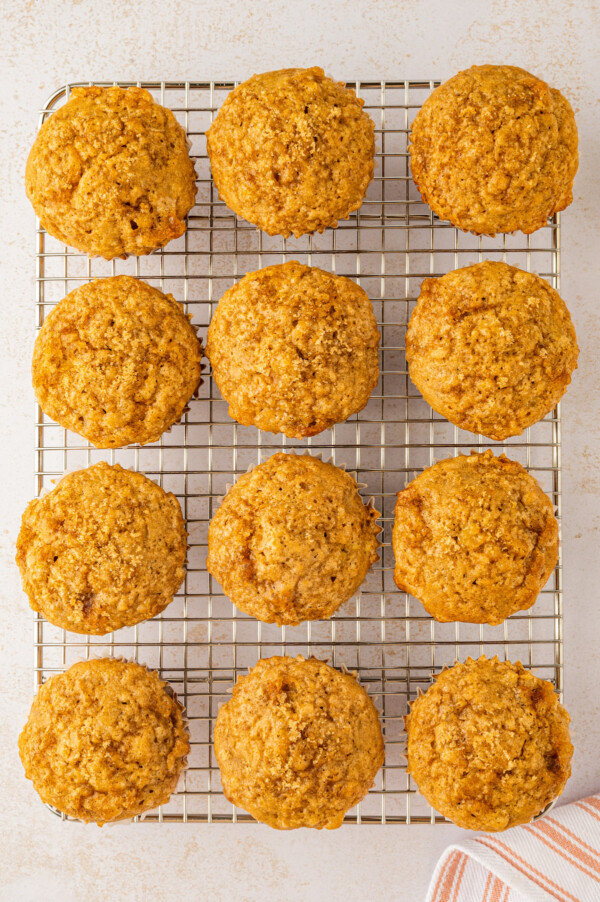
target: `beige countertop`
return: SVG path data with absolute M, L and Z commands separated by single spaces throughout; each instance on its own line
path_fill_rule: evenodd
M 13 561 L 20 514 L 33 492 L 33 398 L 28 371 L 34 334 L 34 218 L 23 191 L 23 166 L 37 126 L 38 110 L 56 87 L 70 80 L 244 78 L 255 72 L 290 66 L 320 65 L 337 78 L 444 78 L 473 63 L 509 63 L 523 66 L 563 90 L 573 105 L 579 126 L 581 160 L 573 205 L 563 216 L 562 294 L 572 311 L 581 347 L 580 366 L 563 406 L 563 548 L 565 605 L 565 702 L 573 717 L 574 769 L 564 800 L 600 789 L 600 713 L 596 681 L 600 670 L 600 465 L 600 314 L 598 310 L 600 171 L 600 8 L 597 1 L 481 0 L 411 2 L 407 0 L 278 0 L 217 2 L 82 0 L 6 0 L 2 5 L 3 50 L 0 59 L 0 213 L 4 237 L 0 263 L 2 294 L 0 377 L 4 439 L 0 451 L 4 474 L 0 550 L 0 665 L 4 674 L 0 706 L 3 802 L 0 812 L 0 901 L 95 902 L 102 900 L 346 900 L 421 900 L 440 850 L 464 832 L 452 827 L 348 826 L 334 832 L 278 833 L 260 825 L 120 825 L 102 828 L 62 823 L 46 810 L 23 775 L 15 744 L 33 696 L 31 618 Z

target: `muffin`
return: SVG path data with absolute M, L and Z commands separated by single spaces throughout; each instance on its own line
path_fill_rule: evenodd
M 43 411 L 62 426 L 84 437 L 98 448 L 116 448 L 132 443 L 144 444 L 155 441 L 182 416 L 188 402 L 200 384 L 202 348 L 195 331 L 179 303 L 172 297 L 131 276 L 114 276 L 84 284 L 67 295 L 47 316 L 35 343 L 32 371 L 35 394 Z
M 498 624 L 517 611 L 530 609 L 555 567 L 558 557 L 558 525 L 550 500 L 533 477 L 519 464 L 504 456 L 496 457 L 490 450 L 440 461 L 428 468 L 397 495 L 392 541 L 395 558 L 394 580 L 400 589 L 415 596 L 436 620 Z
M 529 822 L 562 792 L 571 772 L 572 745 L 569 734 L 569 715 L 560 703 L 551 683 L 535 676 L 521 665 L 482 657 L 477 660 L 468 659 L 441 673 L 427 692 L 412 703 L 410 715 L 405 718 L 408 737 L 408 771 L 429 803 L 460 827 L 475 830 L 498 831 Z
M 69 101 L 51 115 L 41 128 L 28 158 L 25 178 L 27 194 L 43 226 L 50 235 L 80 251 L 110 259 L 127 254 L 144 255 L 184 234 L 186 216 L 193 206 L 196 192 L 194 167 L 188 152 L 186 134 L 170 111 L 156 103 L 148 91 L 135 87 L 84 87 L 72 89 Z
M 374 171 L 374 123 L 362 108 L 364 103 L 353 90 L 324 76 L 322 68 L 315 67 L 308 69 L 287 69 L 255 75 L 237 87 L 229 94 L 207 134 L 207 151 L 210 159 L 213 179 L 222 199 L 237 214 L 271 235 L 297 236 L 335 226 L 360 207 Z
M 185 526 L 178 500 L 141 474 L 102 462 L 65 476 L 54 490 L 29 504 L 23 516 L 17 543 L 16 559 L 31 607 L 56 626 L 78 633 L 100 635 L 154 617 L 169 604 L 184 578 L 187 541 Z
M 565 392 L 577 363 L 579 351 L 574 328 L 567 307 L 556 291 L 544 279 L 501 262 L 486 261 L 425 280 L 406 332 L 406 357 L 411 379 L 433 409 L 461 428 L 497 440 L 517 435 L 552 411 Z
M 315 435 L 361 410 L 366 405 L 379 377 L 378 351 L 379 335 L 372 305 L 364 291 L 351 280 L 293 261 L 247 274 L 222 296 L 208 330 L 206 354 L 210 360 L 214 379 L 228 404 L 230 416 L 241 424 L 297 438 Z
M 247 676 L 240 677 L 233 689 L 232 698 L 220 708 L 215 727 L 214 747 L 225 796 L 233 804 L 246 810 L 255 818 L 278 830 L 306 827 L 335 829 L 342 824 L 345 814 L 365 796 L 384 760 L 384 746 L 377 710 L 368 695 L 351 674 L 340 672 L 318 660 L 277 656 L 260 660 Z
M 423 198 L 437 215 L 465 231 L 491 235 L 519 230 L 530 234 L 545 225 L 549 216 L 567 207 L 572 201 L 573 182 L 578 166 L 578 136 L 572 108 L 562 93 L 518 67 L 485 65 L 462 71 L 436 89 L 426 101 L 414 120 L 409 145 L 413 178 Z
M 19 738 L 19 751 L 26 774 L 43 801 L 70 817 L 100 825 L 112 821 L 133 817 L 167 802 L 174 791 L 190 750 L 189 740 L 180 705 L 167 684 L 159 676 L 136 663 L 106 658 L 76 663 L 65 672 L 52 677 L 42 685 L 33 703 L 28 720 Z
M 229 491 L 210 523 L 206 567 L 222 586 L 225 593 L 240 610 L 268 623 L 275 622 L 279 625 L 297 625 L 303 621 L 328 618 L 358 590 L 372 563 L 378 559 L 378 514 L 371 505 L 363 505 L 355 479 L 337 467 L 310 456 L 278 453 L 240 478 Z

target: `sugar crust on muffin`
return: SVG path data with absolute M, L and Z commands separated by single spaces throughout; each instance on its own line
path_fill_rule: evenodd
M 111 259 L 129 254 L 144 255 L 182 235 L 186 227 L 185 219 L 194 204 L 196 190 L 194 165 L 189 155 L 186 134 L 170 110 L 156 103 L 149 92 L 136 86 L 128 88 L 91 86 L 72 89 L 67 103 L 54 112 L 42 126 L 28 157 L 25 181 L 27 194 L 43 226 L 53 237 L 85 253 Z
M 155 441 L 181 417 L 190 399 L 200 385 L 202 348 L 194 329 L 180 304 L 172 297 L 138 279 L 124 275 L 98 279 L 73 290 L 48 314 L 35 343 L 32 368 L 33 384 L 37 399 L 44 412 L 62 426 L 79 434 L 100 448 L 114 448 L 133 443 L 146 444 Z
M 413 178 L 423 198 L 438 216 L 465 231 L 491 235 L 519 230 L 530 234 L 545 225 L 549 217 L 567 207 L 572 201 L 573 182 L 578 166 L 578 137 L 573 111 L 567 99 L 540 79 L 517 67 L 484 65 L 462 71 L 435 89 L 417 114 L 412 127 L 409 146 Z
M 378 558 L 378 512 L 362 502 L 355 479 L 340 468 L 308 455 L 278 453 L 243 476 L 229 490 L 209 525 L 207 569 L 221 584 L 225 593 L 239 609 L 265 622 L 275 622 L 279 625 L 296 625 L 303 621 L 328 618 L 358 590 L 370 567 Z
M 477 660 L 469 659 L 441 672 L 427 692 L 412 702 L 410 715 L 405 718 L 408 737 L 408 771 L 429 803 L 460 827 L 476 830 L 498 831 L 529 822 L 562 792 L 571 772 L 572 746 L 569 733 L 569 715 L 560 703 L 551 683 L 537 677 L 521 665 L 482 657 Z
M 53 676 L 42 685 L 32 705 L 28 720 L 19 738 L 19 751 L 26 774 L 43 801 L 70 817 L 98 825 L 135 816 L 166 803 L 175 790 L 191 747 L 181 707 L 169 687 L 157 674 L 136 663 L 106 658 L 75 663 L 66 672 Z
M 395 556 L 394 579 L 399 588 L 417 597 L 436 620 L 498 624 L 514 613 L 532 606 L 556 565 L 558 557 L 558 525 L 551 501 L 534 478 L 519 463 L 488 451 L 443 460 L 426 469 L 397 494 L 392 542 Z
M 406 354 L 410 377 L 425 399 L 434 409 L 460 428 L 498 440 L 519 434 L 551 412 L 565 393 L 577 364 L 579 350 L 574 327 L 568 309 L 559 294 L 543 278 L 498 261 L 485 261 L 424 281 L 406 333 Z
M 248 675 L 238 678 L 231 698 L 219 711 L 215 728 L 215 751 L 225 795 L 232 803 L 244 809 L 257 819 L 277 829 L 292 829 L 304 827 L 335 829 L 340 826 L 346 813 L 365 796 L 384 760 L 383 738 L 378 715 L 372 700 L 351 674 L 342 673 L 319 660 L 278 656 L 260 660 Z
M 363 409 L 377 383 L 379 375 L 378 349 L 379 334 L 372 304 L 363 289 L 350 279 L 292 261 L 247 274 L 222 296 L 208 330 L 206 355 L 210 359 L 213 377 L 229 406 L 230 416 L 241 424 L 298 438 L 315 435 Z
M 360 207 L 374 171 L 374 123 L 363 109 L 363 102 L 352 89 L 325 76 L 322 69 L 315 67 L 307 69 L 287 69 L 255 75 L 231 91 L 207 133 L 207 147 L 213 178 L 222 199 L 237 214 L 271 235 L 296 236 L 333 227 Z
M 17 543 L 17 562 L 31 607 L 56 626 L 78 633 L 99 635 L 152 618 L 166 608 L 183 581 L 187 548 L 187 535 L 181 509 L 176 497 L 139 473 L 102 462 L 65 476 L 53 491 L 31 502 L 24 513 Z

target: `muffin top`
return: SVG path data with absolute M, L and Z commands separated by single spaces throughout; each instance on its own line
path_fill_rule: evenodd
M 544 226 L 549 216 L 571 204 L 573 182 L 578 166 L 578 142 L 576 124 L 571 106 L 561 93 L 534 76 L 517 67 L 484 65 L 462 71 L 436 89 L 426 101 L 414 120 L 410 138 L 410 153 L 413 178 L 423 198 L 439 217 L 466 231 L 491 235 L 518 230 L 529 234 Z
M 189 156 L 185 132 L 170 111 L 156 103 L 148 91 L 135 87 L 73 88 L 68 102 L 51 115 L 41 128 L 28 158 L 26 170 L 26 192 L 43 226 L 55 238 L 90 255 L 99 255 L 109 259 L 127 254 L 144 255 L 185 233 L 185 216 L 194 204 L 196 191 L 194 166 Z
M 533 477 L 519 464 L 504 456 L 496 457 L 489 451 L 447 459 L 429 467 L 397 495 L 393 533 L 393 547 L 396 560 L 394 578 L 399 588 L 415 596 L 436 620 L 499 624 L 511 614 L 531 607 L 555 566 L 558 558 L 558 526 L 550 500 Z
M 411 379 L 433 409 L 461 428 L 498 440 L 518 434 L 541 419 L 554 408 L 565 392 L 577 363 L 579 351 L 574 328 L 565 303 L 554 289 L 540 277 L 500 262 L 486 261 L 425 280 L 406 333 L 406 355 Z
M 306 620 L 327 619 L 357 591 L 372 563 L 378 559 L 378 512 L 362 503 L 355 480 L 341 469 L 310 456 L 279 453 L 241 477 L 229 491 L 212 520 L 209 527 L 207 569 L 221 584 L 225 593 L 239 609 L 265 622 L 294 625 Z
M 17 543 L 17 562 L 31 607 L 55 625 L 74 632 L 99 635 L 152 618 L 167 606 L 183 580 L 187 547 L 185 526 L 178 500 L 141 474 L 102 462 L 88 468 L 65 476 L 54 490 L 29 504 L 23 516 Z
M 384 760 L 383 739 L 377 711 L 368 695 L 351 674 L 340 672 L 318 660 L 277 656 L 260 660 L 248 675 L 238 678 L 231 699 L 220 708 L 215 727 L 215 753 L 226 798 L 259 820 L 277 829 L 308 827 L 333 829 L 340 826 L 347 811 L 365 796 Z
M 195 332 L 181 305 L 172 297 L 131 276 L 115 276 L 84 284 L 67 295 L 48 315 L 35 343 L 32 371 L 34 391 L 44 412 L 64 427 L 83 436 L 99 448 L 112 448 L 134 443 L 144 444 L 155 441 L 182 416 L 188 402 L 200 383 L 202 349 Z
M 213 178 L 222 199 L 237 214 L 271 235 L 296 236 L 332 227 L 360 207 L 374 171 L 374 123 L 363 110 L 363 102 L 352 89 L 325 76 L 322 69 L 314 67 L 309 69 L 287 69 L 256 75 L 237 87 L 229 94 L 207 134 L 207 147 Z
M 460 827 L 473 830 L 500 831 L 530 821 L 561 793 L 570 775 L 573 749 L 569 734 L 569 714 L 559 702 L 551 683 L 535 676 L 521 665 L 482 657 L 477 660 L 468 659 L 441 673 L 427 692 L 412 703 L 410 715 L 405 718 L 408 737 L 408 770 L 429 803 Z
M 43 801 L 70 817 L 99 824 L 131 817 L 166 803 L 175 789 L 190 747 L 181 707 L 164 681 L 138 664 L 105 658 L 76 663 L 63 673 L 55 675 L 42 685 L 33 703 L 28 720 L 19 738 L 19 751 L 25 771 Z
M 206 353 L 210 360 L 214 378 L 229 407 L 229 415 L 243 425 L 254 425 L 263 430 L 298 438 L 314 435 L 360 411 L 366 404 L 379 376 L 378 351 L 379 335 L 372 305 L 364 291 L 350 279 L 289 261 L 247 274 L 222 296 L 208 330 Z

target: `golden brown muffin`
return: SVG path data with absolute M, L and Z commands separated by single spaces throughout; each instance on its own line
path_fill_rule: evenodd
M 460 827 L 476 830 L 498 831 L 529 822 L 562 792 L 571 772 L 572 745 L 569 734 L 569 715 L 556 696 L 551 683 L 535 676 L 521 665 L 482 657 L 477 660 L 468 659 L 441 673 L 427 692 L 412 703 L 410 715 L 405 718 L 408 737 L 408 771 L 429 803 Z
M 207 134 L 207 147 L 214 181 L 221 197 L 235 213 L 271 235 L 296 236 L 333 227 L 360 207 L 374 171 L 374 123 L 362 109 L 364 101 L 343 84 L 325 77 L 322 69 L 315 67 L 308 69 L 287 69 L 255 75 L 230 92 Z
M 64 673 L 53 676 L 41 687 L 33 703 L 28 720 L 19 738 L 19 751 L 26 774 L 43 801 L 68 816 L 98 825 L 135 816 L 166 803 L 175 790 L 190 748 L 181 708 L 167 683 L 137 663 L 105 658 L 74 664 Z
M 131 276 L 115 276 L 87 283 L 68 294 L 48 315 L 35 343 L 32 371 L 34 391 L 44 412 L 62 426 L 83 436 L 99 448 L 116 448 L 132 443 L 146 444 L 155 441 L 182 416 L 188 402 L 200 384 L 202 348 L 195 331 L 179 303 L 172 297 Z
M 433 409 L 461 428 L 497 440 L 519 434 L 553 410 L 565 392 L 577 363 L 579 351 L 574 328 L 566 305 L 556 291 L 540 277 L 500 262 L 486 261 L 425 280 L 406 332 L 406 357 L 411 379 Z
M 43 226 L 55 238 L 90 255 L 100 255 L 107 259 L 129 254 L 144 255 L 184 234 L 186 216 L 193 206 L 196 192 L 194 167 L 188 153 L 186 134 L 170 111 L 156 103 L 148 91 L 135 87 L 73 88 L 67 103 L 50 116 L 41 128 L 28 158 L 26 170 L 26 192 Z
M 377 560 L 378 512 L 362 503 L 355 480 L 341 469 L 310 456 L 279 453 L 241 477 L 229 491 L 210 523 L 206 567 L 222 586 L 226 594 L 239 609 L 265 622 L 296 625 L 303 621 L 329 618 L 361 585 L 371 564 Z
M 397 495 L 392 542 L 396 561 L 394 579 L 400 589 L 416 596 L 435 620 L 498 624 L 517 611 L 531 607 L 555 567 L 558 557 L 558 525 L 550 500 L 533 477 L 519 464 L 504 456 L 496 457 L 489 451 L 446 459 L 429 467 Z
M 53 491 L 31 502 L 24 513 L 17 543 L 17 562 L 31 607 L 55 625 L 74 632 L 99 635 L 152 618 L 169 604 L 184 578 L 187 546 L 185 526 L 178 500 L 141 474 L 102 462 L 89 468 L 65 476 Z
M 247 274 L 222 296 L 208 330 L 206 354 L 210 361 L 214 378 L 229 407 L 229 415 L 243 425 L 254 425 L 263 430 L 300 438 L 315 435 L 363 409 L 377 383 L 379 374 L 378 353 L 379 335 L 371 302 L 363 290 L 349 279 L 292 261 Z
M 578 136 L 572 108 L 562 93 L 518 67 L 485 65 L 462 71 L 436 89 L 426 101 L 414 120 L 410 138 L 410 153 L 413 178 L 423 198 L 439 217 L 466 231 L 491 235 L 518 230 L 528 234 L 544 226 L 549 216 L 567 207 L 572 201 L 573 182 L 578 166 Z
M 238 678 L 231 700 L 221 707 L 216 721 L 214 746 L 225 796 L 231 802 L 247 811 L 258 820 L 278 829 L 306 827 L 335 829 L 342 824 L 345 814 L 365 796 L 384 760 L 384 744 L 377 711 L 368 695 L 351 674 L 340 672 L 318 660 L 275 656 L 260 660 L 248 675 Z

